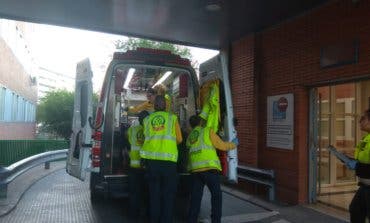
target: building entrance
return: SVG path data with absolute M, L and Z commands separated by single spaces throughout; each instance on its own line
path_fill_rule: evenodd
M 333 155 L 329 153 L 327 147 L 332 144 L 339 151 L 353 158 L 355 147 L 365 133 L 360 131 L 358 122 L 362 112 L 369 107 L 370 99 L 370 81 L 361 81 L 363 82 L 350 83 L 331 86 L 326 86 L 317 88 L 317 125 L 318 129 L 317 134 L 317 182 L 316 188 L 317 192 L 317 201 L 338 208 L 348 210 L 348 207 L 357 188 L 355 173 L 347 168 Z

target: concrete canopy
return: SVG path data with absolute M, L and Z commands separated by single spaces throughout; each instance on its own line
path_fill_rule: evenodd
M 0 5 L 0 17 L 10 19 L 70 27 L 123 35 L 146 38 L 180 44 L 216 49 L 220 49 L 221 47 L 250 33 L 258 31 L 305 12 L 327 1 L 328 0 L 1 0 Z

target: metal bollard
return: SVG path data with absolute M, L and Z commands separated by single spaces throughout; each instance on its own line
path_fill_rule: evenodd
M 50 169 L 50 162 L 45 162 L 45 169 Z
M 3 198 L 7 198 L 7 186 L 9 185 L 5 184 L 0 184 L 0 199 Z

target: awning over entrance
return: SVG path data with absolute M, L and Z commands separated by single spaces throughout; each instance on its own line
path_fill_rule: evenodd
M 0 5 L 0 16 L 4 18 L 71 27 L 84 29 L 153 39 L 188 45 L 218 49 L 229 42 L 251 33 L 273 25 L 309 10 L 327 1 L 327 0 L 210 0 L 77 0 L 1 0 Z

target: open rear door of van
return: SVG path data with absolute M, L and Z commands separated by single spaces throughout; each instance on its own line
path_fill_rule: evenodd
M 229 80 L 229 76 L 227 67 L 227 55 L 221 52 L 221 53 L 207 61 L 201 64 L 199 69 L 200 75 L 200 85 L 201 87 L 213 82 L 219 83 L 219 100 L 221 109 L 221 113 L 227 113 L 225 114 L 221 114 L 221 122 L 224 126 L 219 126 L 220 134 L 224 141 L 230 141 L 236 137 L 236 132 L 234 124 L 234 116 L 233 109 L 231 92 Z M 219 155 L 223 170 L 223 174 L 227 177 L 229 181 L 236 182 L 238 181 L 237 172 L 238 161 L 237 156 L 237 149 L 233 149 L 235 150 L 228 151 L 226 155 Z
M 72 128 L 72 132 L 70 142 L 70 147 L 68 152 L 67 165 L 67 172 L 71 175 L 81 180 L 85 179 L 87 169 L 90 164 L 91 144 L 91 137 L 92 129 L 89 121 L 92 117 L 92 72 L 89 59 L 86 59 L 77 64 L 76 72 L 75 89 L 74 106 Z

